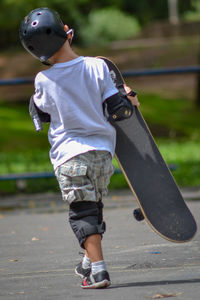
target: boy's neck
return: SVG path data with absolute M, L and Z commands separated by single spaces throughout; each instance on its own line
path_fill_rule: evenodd
M 66 41 L 66 43 L 52 56 L 50 60 L 53 64 L 58 63 L 60 63 L 67 62 L 76 58 L 78 58 L 78 55 L 74 52 L 70 46 L 68 41 Z

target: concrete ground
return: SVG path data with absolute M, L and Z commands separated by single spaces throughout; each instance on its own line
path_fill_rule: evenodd
M 200 235 L 199 230 L 192 241 L 181 244 L 171 243 L 163 239 L 155 233 L 151 229 L 145 222 L 137 222 L 132 216 L 132 209 L 138 206 L 128 191 L 120 193 L 112 193 L 105 200 L 105 208 L 104 215 L 107 226 L 107 231 L 103 238 L 104 257 L 113 283 L 108 289 L 98 290 L 81 290 L 80 285 L 80 279 L 74 273 L 74 267 L 80 261 L 79 246 L 67 222 L 66 206 L 61 203 L 59 195 L 36 195 L 9 197 L 0 200 L 0 300 L 20 299 L 37 300 L 53 299 L 57 300 L 68 299 L 120 299 L 162 299 L 166 298 L 200 300 Z M 200 222 L 200 203 L 197 196 L 198 191 L 185 191 L 183 193 L 186 199 L 191 199 L 187 203 L 196 219 L 198 226 Z

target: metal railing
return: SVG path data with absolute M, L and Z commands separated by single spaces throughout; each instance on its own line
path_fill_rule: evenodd
M 187 73 L 200 73 L 200 66 L 188 66 L 186 67 L 178 67 L 150 69 L 131 70 L 123 71 L 122 72 L 123 77 L 148 76 L 169 75 L 173 75 Z M 34 82 L 34 78 L 14 78 L 12 79 L 1 79 L 0 82 L 0 86 L 19 85 L 29 84 L 33 84 Z
M 145 76 L 168 75 L 173 75 L 187 73 L 199 73 L 200 71 L 200 66 L 190 66 L 186 67 L 181 67 L 167 68 L 149 69 L 137 70 L 123 71 L 122 74 L 124 77 L 141 76 Z
M 56 173 L 48 171 L 50 172 L 32 172 L 28 173 L 14 174 L 10 174 L 0 175 L 0 181 L 10 181 L 8 180 L 19 181 L 23 180 L 25 181 L 31 179 L 51 178 L 55 178 L 55 174 Z M 175 171 L 178 167 L 177 165 L 173 164 L 169 165 L 168 166 L 171 171 Z M 121 169 L 116 168 L 114 171 L 114 174 L 120 174 L 122 173 Z

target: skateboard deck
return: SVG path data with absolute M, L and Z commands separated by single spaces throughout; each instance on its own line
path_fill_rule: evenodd
M 167 240 L 174 242 L 186 242 L 192 239 L 198 229 L 194 218 L 187 206 L 175 181 L 158 148 L 149 129 L 138 108 L 134 106 L 134 112 L 131 118 L 121 121 L 112 123 L 116 130 L 117 136 L 115 155 L 117 160 L 131 190 L 137 201 L 144 218 L 154 231 Z M 116 86 L 122 93 L 126 94 L 123 87 L 124 81 L 120 72 L 113 62 L 106 58 L 99 57 L 105 61 L 110 71 L 112 79 Z

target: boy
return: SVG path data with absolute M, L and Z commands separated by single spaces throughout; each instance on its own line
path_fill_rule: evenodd
M 51 66 L 50 68 L 37 74 L 35 81 L 35 94 L 31 97 L 30 112 L 34 120 L 36 112 L 39 121 L 50 122 L 48 136 L 51 146 L 50 157 L 62 194 L 63 200 L 69 202 L 69 221 L 81 247 L 86 251 L 82 262 L 76 267 L 75 272 L 84 279 L 81 288 L 102 288 L 110 285 L 110 278 L 103 257 L 101 242 L 102 236 L 105 230 L 105 224 L 103 220 L 103 207 L 102 198 L 106 193 L 110 178 L 113 171 L 112 163 L 115 147 L 115 130 L 108 120 L 119 121 L 131 116 L 133 109 L 132 104 L 139 105 L 137 98 L 130 88 L 126 87 L 127 92 L 134 96 L 125 97 L 119 94 L 112 81 L 106 64 L 100 59 L 79 56 L 71 49 L 70 45 L 73 35 L 73 30 L 63 23 L 56 12 L 47 8 L 37 8 L 29 13 L 21 23 L 20 32 L 20 37 L 23 47 L 42 62 Z

